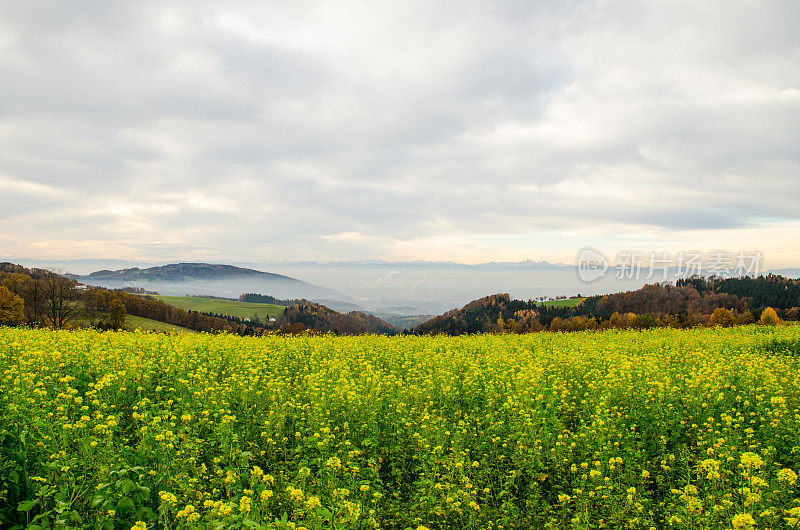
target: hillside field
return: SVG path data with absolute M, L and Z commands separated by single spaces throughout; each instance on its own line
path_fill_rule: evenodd
M 187 332 L 194 333 L 194 330 L 189 329 L 158 321 L 137 316 L 131 315 L 126 315 L 126 321 L 127 327 L 133 330 L 148 331 L 168 331 Z
M 76 331 L 0 328 L 0 528 L 145 528 L 468 529 L 501 528 L 793 528 L 800 515 L 800 325 L 700 329 L 459 336 L 274 336 L 255 338 L 227 335 Z
M 126 327 L 130 330 L 167 332 L 167 331 L 186 332 L 194 333 L 196 331 L 190 329 L 146 318 L 133 315 L 126 315 Z M 93 324 L 87 313 L 82 311 L 71 323 L 83 327 L 89 327 Z M 96 312 L 95 320 L 108 320 L 109 316 L 107 311 Z
M 236 317 L 247 318 L 251 317 L 256 313 L 260 319 L 279 316 L 285 310 L 284 306 L 269 304 L 252 303 L 220 299 L 184 296 L 148 295 L 160 300 L 167 304 L 181 309 L 208 313 L 212 313 Z
M 569 299 L 553 300 L 542 302 L 540 305 L 547 307 L 574 307 L 578 305 L 583 302 L 586 298 L 571 298 Z

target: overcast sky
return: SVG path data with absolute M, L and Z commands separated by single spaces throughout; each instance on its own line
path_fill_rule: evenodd
M 572 262 L 581 247 L 592 245 L 612 254 L 619 250 L 762 250 L 768 266 L 800 266 L 800 1 L 668 1 L 326 2 L 0 1 L 0 257 L 263 261 L 291 260 L 420 259 L 472 262 L 529 259 Z

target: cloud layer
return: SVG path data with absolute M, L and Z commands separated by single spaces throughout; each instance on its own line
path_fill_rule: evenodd
M 667 249 L 726 247 L 763 250 L 771 266 L 800 264 L 800 208 L 800 38 L 798 2 L 506 2 L 259 2 L 28 2 L 0 4 L 0 254 L 17 257 L 266 260 L 387 258 L 480 261 L 529 258 L 570 261 L 579 247 Z

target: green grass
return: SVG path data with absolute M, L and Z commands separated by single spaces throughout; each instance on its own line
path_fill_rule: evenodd
M 541 305 L 547 307 L 574 307 L 578 305 L 586 299 L 584 298 L 574 298 L 570 299 L 555 300 L 543 302 L 542 301 Z
M 144 331 L 161 331 L 159 332 L 173 331 L 190 332 L 194 333 L 196 331 L 185 328 L 137 316 L 127 315 L 126 320 L 127 327 L 132 330 L 136 329 Z
M 146 318 L 132 315 L 126 315 L 126 325 L 128 329 L 133 330 L 137 329 L 143 331 L 157 331 L 164 332 L 169 331 L 196 332 L 193 330 Z M 91 320 L 87 314 L 82 313 L 70 322 L 78 326 L 91 326 Z M 108 320 L 108 312 L 100 312 L 95 316 L 95 320 Z
M 155 298 L 161 300 L 167 304 L 181 309 L 209 313 L 213 313 L 236 317 L 251 317 L 256 313 L 261 320 L 267 317 L 273 317 L 282 314 L 285 308 L 279 305 L 254 303 L 217 299 L 194 297 L 189 297 L 158 295 L 151 295 Z

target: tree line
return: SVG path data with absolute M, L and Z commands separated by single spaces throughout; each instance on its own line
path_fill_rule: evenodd
M 286 299 L 279 299 L 269 295 L 253 293 L 244 293 L 239 296 L 238 301 L 253 303 L 270 304 L 288 306 L 293 305 L 294 301 Z
M 33 268 L 29 269 L 15 264 L 5 262 L 0 264 L 0 325 L 26 325 L 58 329 L 72 327 L 88 326 L 103 329 L 124 329 L 127 315 L 137 316 L 198 331 L 240 333 L 251 334 L 264 331 L 260 328 L 252 329 L 243 322 L 235 322 L 228 318 L 179 309 L 147 295 L 133 294 L 124 290 L 111 290 L 99 287 L 83 286 L 73 279 L 48 270 Z
M 770 324 L 800 320 L 800 281 L 772 275 L 755 278 L 692 278 L 672 284 L 667 283 L 647 285 L 638 290 L 586 298 L 578 305 L 571 307 L 546 306 L 534 300 L 515 300 L 504 294 L 493 295 L 471 302 L 460 309 L 447 312 L 414 327 L 412 333 L 444 333 L 453 335 L 486 332 L 501 332 L 572 331 L 664 327 L 685 328 L 699 326 L 728 326 L 755 323 Z
M 17 325 L 28 323 L 34 326 L 47 326 L 55 328 L 64 328 L 79 315 L 81 310 L 80 298 L 75 282 L 54 272 L 41 269 L 29 269 L 9 263 L 0 263 L 0 324 Z

